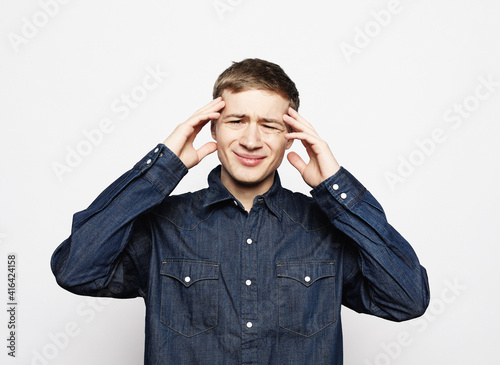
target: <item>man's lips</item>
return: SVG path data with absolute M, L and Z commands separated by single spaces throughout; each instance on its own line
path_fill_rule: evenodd
M 255 155 L 236 153 L 235 151 L 235 155 L 238 160 L 239 161 L 243 164 L 247 166 L 256 166 L 261 163 L 264 159 L 266 157 L 262 156 Z

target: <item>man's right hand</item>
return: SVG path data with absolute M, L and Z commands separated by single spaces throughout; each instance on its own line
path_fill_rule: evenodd
M 217 144 L 214 142 L 208 142 L 196 150 L 193 145 L 194 140 L 203 127 L 211 120 L 220 118 L 219 111 L 225 106 L 225 102 L 219 97 L 197 111 L 185 122 L 177 126 L 170 136 L 163 142 L 167 147 L 178 156 L 181 161 L 185 164 L 188 169 L 198 164 L 204 158 L 217 150 Z

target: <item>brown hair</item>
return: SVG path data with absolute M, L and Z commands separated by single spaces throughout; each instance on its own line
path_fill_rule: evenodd
M 299 93 L 294 83 L 279 65 L 260 59 L 255 58 L 253 59 L 246 59 L 239 62 L 235 62 L 220 75 L 214 84 L 213 95 L 214 99 L 222 95 L 224 90 L 228 90 L 235 93 L 253 89 L 260 89 L 274 92 L 286 99 L 290 100 L 290 105 L 293 109 L 298 110 L 300 102 L 299 97 Z

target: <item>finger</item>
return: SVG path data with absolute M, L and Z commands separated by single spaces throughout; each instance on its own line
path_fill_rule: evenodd
M 299 140 L 305 145 L 313 145 L 317 144 L 321 141 L 322 141 L 319 136 L 315 135 L 311 135 L 310 133 L 302 132 L 291 132 L 293 133 L 289 133 L 285 134 L 284 138 L 288 140 L 295 140 L 295 139 Z
M 164 142 L 164 144 L 174 151 L 175 154 L 179 153 L 186 143 L 192 144 L 194 140 L 204 126 L 212 119 L 216 119 L 220 117 L 220 113 L 216 112 L 201 114 L 195 117 L 192 117 L 183 123 L 177 126 L 174 131 L 170 134 Z
M 225 103 L 222 99 L 222 97 L 217 97 L 219 98 L 214 99 L 209 103 L 196 111 L 193 115 L 195 115 L 199 113 L 204 113 L 207 111 L 217 111 L 221 109 L 225 104 Z
M 288 161 L 300 172 L 301 176 L 307 165 L 301 157 L 295 152 L 290 152 L 287 155 L 287 156 Z
M 310 123 L 304 118 L 294 109 L 291 107 L 289 107 L 288 112 L 290 116 L 298 121 L 303 124 L 314 130 L 314 129 L 311 123 Z
M 286 123 L 291 126 L 293 130 L 303 132 L 307 131 L 309 133 L 314 134 L 318 134 L 316 132 L 309 123 L 302 118 L 303 121 L 300 121 L 290 115 L 284 114 L 282 120 Z
M 207 125 L 210 120 L 219 118 L 221 114 L 217 112 L 209 114 L 201 115 L 199 120 L 198 121 L 194 121 L 195 124 L 190 126 L 192 129 L 185 131 L 187 132 L 187 136 L 186 136 L 188 143 L 192 144 L 197 136 L 203 128 Z
M 200 161 L 207 156 L 217 150 L 217 144 L 214 142 L 207 142 L 207 143 L 200 147 L 197 151 L 197 153 L 199 161 Z
M 221 101 L 222 99 L 223 98 L 219 97 L 212 100 L 207 104 L 197 110 L 196 110 L 194 114 L 198 113 L 199 112 L 203 112 L 205 110 L 210 108 L 214 105 Z
M 207 113 L 196 115 L 194 115 L 184 123 L 190 127 L 195 129 L 196 133 L 207 124 L 210 120 L 217 119 L 221 116 L 219 112 L 207 112 Z

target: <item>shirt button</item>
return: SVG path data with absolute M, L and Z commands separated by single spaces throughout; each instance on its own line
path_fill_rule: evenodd
M 149 159 L 146 161 L 146 164 L 150 164 L 152 161 L 153 160 Z
M 346 199 L 347 198 L 347 194 L 345 193 L 343 193 L 339 196 L 343 199 Z
M 339 188 L 338 184 L 335 184 L 332 186 L 333 190 L 338 190 Z
M 188 283 L 192 280 L 191 279 L 189 276 L 186 276 L 184 279 L 185 282 Z
M 251 280 L 246 280 L 245 284 L 248 286 L 250 286 L 252 284 Z
M 159 149 L 160 148 L 156 148 L 154 151 L 154 153 L 158 153 Z
M 252 322 L 247 322 L 246 324 L 247 328 L 251 328 L 253 326 Z
M 249 245 L 253 243 L 252 239 L 250 238 L 248 238 L 246 242 L 248 243 L 246 244 L 250 244 Z
M 238 202 L 235 200 L 233 201 L 236 206 L 238 206 Z
M 311 280 L 312 279 L 308 276 L 307 276 L 303 279 L 307 282 L 310 282 Z

